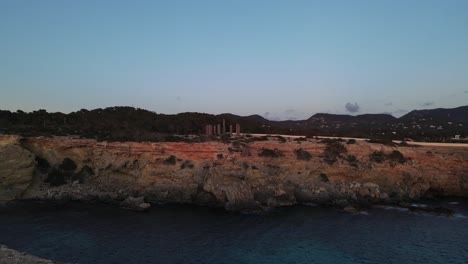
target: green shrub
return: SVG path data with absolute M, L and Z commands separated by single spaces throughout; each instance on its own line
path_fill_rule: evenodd
M 387 158 L 387 157 L 383 151 L 374 151 L 370 156 L 370 160 L 377 163 L 383 163 Z
M 95 175 L 95 174 L 91 167 L 90 167 L 86 165 L 84 166 L 83 166 L 81 170 L 73 175 L 71 180 L 72 182 L 77 181 L 80 183 L 84 183 L 86 178 Z
M 47 160 L 42 158 L 38 156 L 37 155 L 35 159 L 37 163 L 37 166 L 36 166 L 39 172 L 44 173 L 45 173 L 50 169 L 50 165 L 48 161 Z
M 182 169 L 189 168 L 191 169 L 195 167 L 194 166 L 191 162 L 192 161 L 186 160 L 185 162 L 181 164 L 180 168 Z
M 350 165 L 354 167 L 358 167 L 358 163 L 357 158 L 353 155 L 348 155 L 347 160 L 349 164 Z
M 325 162 L 330 165 L 334 164 L 342 154 L 347 153 L 347 149 L 346 148 L 340 141 L 334 140 L 329 140 L 331 141 L 326 141 L 327 145 L 322 155 L 324 159 Z
M 299 142 L 303 141 L 307 141 L 308 140 L 304 137 L 298 137 L 300 138 L 296 138 L 293 140 Z
M 260 137 L 254 137 L 253 136 L 252 141 L 267 141 L 270 139 L 266 136 L 262 136 Z
M 388 156 L 388 157 L 391 161 L 398 162 L 402 164 L 406 162 L 407 160 L 401 152 L 397 150 L 393 150 Z
M 258 155 L 261 157 L 266 157 L 277 158 L 283 156 L 284 156 L 282 152 L 277 149 L 271 150 L 272 149 L 263 148 L 262 149 Z
M 329 182 L 329 180 L 328 176 L 324 173 L 320 173 L 319 177 L 322 182 Z
M 280 143 L 285 143 L 287 141 L 284 137 L 280 136 L 275 137 L 277 138 Z
M 164 164 L 169 165 L 175 165 L 177 161 L 176 162 L 176 157 L 173 155 L 171 155 L 171 156 L 164 160 Z
M 400 151 L 394 149 L 391 153 L 387 154 L 386 154 L 382 151 L 376 151 L 370 155 L 370 161 L 376 162 L 378 163 L 382 163 L 387 160 L 391 161 L 392 167 L 397 162 L 402 164 L 406 162 L 407 160 Z
M 59 166 L 60 169 L 66 171 L 74 171 L 77 167 L 76 163 L 72 160 L 69 158 L 65 158 Z
M 50 186 L 58 186 L 66 184 L 69 179 L 71 178 L 72 174 L 70 171 L 64 171 L 57 168 L 53 168 L 48 175 L 45 181 L 45 182 L 50 184 Z
M 355 139 L 349 139 L 347 142 L 347 144 L 356 144 L 357 143 Z
M 304 160 L 308 161 L 311 160 L 312 156 L 308 151 L 304 150 L 301 148 L 299 148 L 294 151 L 296 155 L 296 158 L 299 160 Z

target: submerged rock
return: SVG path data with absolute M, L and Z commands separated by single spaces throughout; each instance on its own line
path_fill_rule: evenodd
M 48 264 L 59 263 L 53 261 L 44 259 L 24 253 L 19 252 L 8 248 L 2 245 L 0 245 L 0 264 L 15 264 L 19 263 L 26 264 Z
M 343 208 L 343 212 L 350 213 L 358 213 L 359 211 L 358 209 L 353 206 L 349 205 L 350 206 L 347 206 Z

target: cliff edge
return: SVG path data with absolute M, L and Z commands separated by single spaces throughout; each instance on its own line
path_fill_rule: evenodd
M 201 143 L 173 143 L 98 142 L 93 140 L 60 138 L 0 136 L 0 200 L 74 200 L 119 203 L 131 197 L 145 197 L 144 201 L 150 203 L 183 203 L 224 207 L 229 210 L 264 210 L 278 206 L 310 203 L 336 205 L 343 208 L 352 204 L 366 205 L 376 203 L 396 204 L 434 195 L 468 197 L 468 148 L 393 146 L 364 142 L 342 142 L 338 140 L 323 140 L 308 138 L 295 139 L 278 137 L 263 137 L 259 139 L 244 137 L 231 138 L 223 142 L 216 141 Z

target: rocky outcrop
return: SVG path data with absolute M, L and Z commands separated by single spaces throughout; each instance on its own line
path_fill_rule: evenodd
M 34 156 L 30 151 L 18 145 L 18 137 L 8 137 L 5 139 L 0 141 L 0 200 L 10 200 L 21 196 L 22 194 L 32 182 L 34 172 L 36 165 Z
M 227 142 L 185 143 L 171 143 L 97 142 L 93 140 L 57 138 L 20 138 L 12 136 L 0 136 L 0 153 L 4 153 L 0 162 L 0 177 L 4 177 L 0 185 L 0 193 L 4 199 L 33 199 L 63 201 L 72 200 L 113 203 L 119 204 L 129 197 L 144 197 L 145 203 L 184 203 L 224 207 L 229 210 L 264 210 L 272 207 L 311 203 L 326 204 L 343 208 L 354 205 L 360 208 L 376 203 L 397 204 L 402 201 L 409 201 L 433 195 L 468 196 L 468 148 L 430 147 L 393 147 L 364 142 L 348 145 L 336 155 L 333 164 L 327 162 L 325 152 L 331 150 L 326 144 L 314 139 L 279 141 L 274 137 L 261 141 L 253 141 L 240 137 Z M 383 153 L 389 157 L 397 150 L 405 159 L 398 161 L 372 158 L 374 153 Z M 273 157 L 259 155 L 265 148 L 281 154 Z M 297 149 L 310 154 L 309 159 L 298 159 Z
M 129 197 L 120 203 L 120 206 L 125 209 L 137 211 L 147 211 L 151 206 L 150 204 L 145 202 L 144 199 L 144 197 Z
M 25 264 L 50 264 L 59 263 L 53 261 L 44 259 L 37 257 L 24 253 L 19 252 L 8 248 L 2 245 L 0 245 L 0 264 L 20 264 L 18 263 Z

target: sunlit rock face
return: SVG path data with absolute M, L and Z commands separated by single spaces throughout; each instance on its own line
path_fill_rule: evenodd
M 263 210 L 278 206 L 315 203 L 335 205 L 343 208 L 351 204 L 394 203 L 432 195 L 468 196 L 468 148 L 432 147 L 394 147 L 364 142 L 352 144 L 341 143 L 336 154 L 326 144 L 314 139 L 292 140 L 272 137 L 262 141 L 253 141 L 248 138 L 232 139 L 228 142 L 182 143 L 167 143 L 99 142 L 92 140 L 57 138 L 21 138 L 9 136 L 0 136 L 0 194 L 2 199 L 80 200 L 119 203 L 129 197 L 145 197 L 145 201 L 151 203 L 183 203 L 225 207 L 230 210 Z

